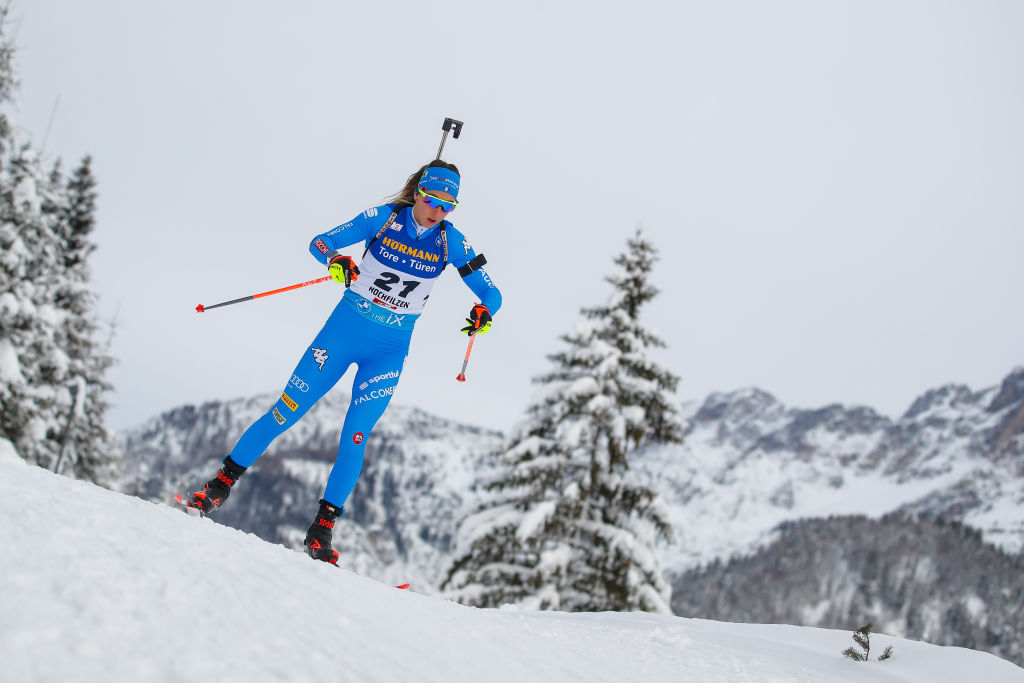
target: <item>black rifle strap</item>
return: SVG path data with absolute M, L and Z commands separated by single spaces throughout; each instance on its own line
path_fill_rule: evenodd
M 394 209 L 391 215 L 387 220 L 382 227 L 370 241 L 367 245 L 362 258 L 365 258 L 370 246 L 379 238 L 391 227 L 398 215 L 402 207 L 394 208 Z

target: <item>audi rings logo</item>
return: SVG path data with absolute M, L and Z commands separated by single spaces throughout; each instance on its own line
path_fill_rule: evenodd
M 309 385 L 296 375 L 292 375 L 289 384 L 304 393 L 309 392 Z

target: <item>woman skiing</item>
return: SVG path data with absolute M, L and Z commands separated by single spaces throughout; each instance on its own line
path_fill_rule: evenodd
M 182 503 L 203 515 L 222 505 L 234 484 L 277 437 L 297 422 L 311 406 L 336 384 L 352 363 L 357 365 L 350 404 L 344 422 L 337 458 L 330 474 L 318 512 L 306 534 L 305 549 L 312 558 L 337 564 L 338 554 L 332 547 L 332 529 L 360 475 L 366 441 L 388 404 L 401 375 L 413 329 L 436 279 L 450 262 L 481 301 L 472 307 L 463 332 L 469 334 L 486 333 L 501 303 L 501 294 L 481 267 L 487 262 L 481 254 L 477 255 L 465 237 L 445 219 L 457 205 L 460 177 L 457 167 L 438 159 L 414 172 L 391 202 L 368 210 L 352 220 L 313 238 L 309 250 L 328 269 L 334 280 L 346 287 L 343 297 L 300 360 L 275 405 L 245 431 L 214 477 Z M 361 242 L 366 247 L 359 264 L 338 250 Z

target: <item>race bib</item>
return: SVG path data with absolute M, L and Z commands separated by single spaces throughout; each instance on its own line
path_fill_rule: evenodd
M 425 250 L 419 240 L 408 243 L 404 240 L 394 238 L 395 232 L 389 231 L 371 245 L 370 249 L 359 265 L 360 275 L 350 288 L 354 293 L 378 305 L 393 311 L 418 315 L 423 309 L 434 283 L 444 268 L 440 245 L 434 245 L 435 240 L 422 240 L 429 242 Z

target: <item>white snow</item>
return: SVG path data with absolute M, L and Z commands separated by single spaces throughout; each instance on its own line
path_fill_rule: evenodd
M 14 346 L 6 339 L 0 339 L 0 379 L 4 380 L 12 384 L 21 383 L 25 382 Z
M 640 613 L 575 614 L 475 609 L 392 587 L 309 559 L 303 555 L 204 519 L 56 475 L 24 463 L 0 440 L 0 550 L 0 679 L 14 681 L 148 681 L 214 680 L 220 683 L 274 681 L 444 682 L 579 681 L 817 682 L 1024 682 L 1024 669 L 988 654 L 957 648 L 941 647 L 873 634 L 872 651 L 893 644 L 896 652 L 893 661 L 858 663 L 842 658 L 840 651 L 851 644 L 850 632 L 788 626 L 731 624 Z
M 544 501 L 534 505 L 521 519 L 517 531 L 517 537 L 522 541 L 527 539 L 534 535 L 537 531 L 555 511 L 556 507 L 556 501 Z
M 21 463 L 20 457 L 12 443 L 8 440 L 4 438 L 0 438 L 0 462 Z

